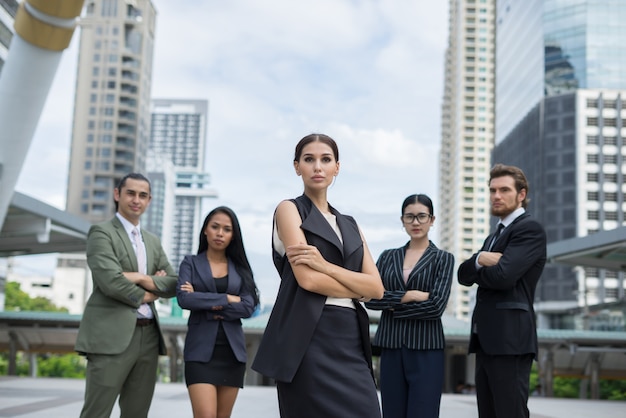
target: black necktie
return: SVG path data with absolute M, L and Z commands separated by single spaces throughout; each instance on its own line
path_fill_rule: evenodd
M 489 245 L 488 250 L 490 252 L 494 244 L 498 238 L 501 232 L 504 228 L 504 226 L 502 223 L 498 223 L 497 229 Z

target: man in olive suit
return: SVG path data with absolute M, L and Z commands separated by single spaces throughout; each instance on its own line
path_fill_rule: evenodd
M 151 192 L 149 180 L 141 174 L 132 173 L 125 176 L 114 191 L 117 213 L 111 220 L 92 226 L 88 234 L 86 255 L 93 281 L 93 291 L 86 305 L 80 325 L 75 350 L 88 358 L 87 366 L 85 398 L 81 418 L 109 417 L 118 395 L 121 417 L 147 417 L 156 381 L 158 356 L 166 354 L 165 344 L 159 327 L 158 318 L 154 303 L 159 297 L 173 297 L 175 293 L 177 279 L 175 271 L 169 263 L 159 240 L 156 236 L 140 229 L 139 220 L 151 201 Z

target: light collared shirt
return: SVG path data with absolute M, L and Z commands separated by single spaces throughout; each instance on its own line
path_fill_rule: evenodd
M 520 216 L 525 213 L 525 208 L 519 207 L 511 213 L 504 218 L 503 218 L 498 222 L 504 226 L 500 234 L 501 235 L 508 226 L 516 219 Z M 478 253 L 475 262 L 475 266 L 477 270 L 480 270 L 483 266 L 478 263 L 480 256 L 483 251 Z

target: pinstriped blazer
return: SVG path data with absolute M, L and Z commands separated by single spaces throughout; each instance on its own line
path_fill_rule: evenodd
M 367 308 L 382 311 L 381 317 L 373 343 L 374 346 L 392 349 L 405 346 L 411 349 L 429 350 L 446 348 L 441 317 L 447 305 L 453 276 L 454 257 L 451 253 L 438 249 L 431 241 L 409 276 L 406 285 L 403 276 L 403 262 L 409 243 L 399 248 L 385 250 L 378 259 L 377 266 L 386 290 L 382 299 L 372 300 L 366 303 Z M 408 289 L 429 292 L 429 297 L 427 301 L 404 303 L 399 302 Z

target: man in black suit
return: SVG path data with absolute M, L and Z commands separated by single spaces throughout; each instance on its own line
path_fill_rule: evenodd
M 475 379 L 479 416 L 505 418 L 528 417 L 529 377 L 532 363 L 538 352 L 535 316 L 533 305 L 535 289 L 546 262 L 546 236 L 543 227 L 526 213 L 528 186 L 524 173 L 517 167 L 498 164 L 491 169 L 489 181 L 491 213 L 499 218 L 497 231 L 487 237 L 480 251 L 461 264 L 458 271 L 458 283 L 467 286 L 478 285 L 473 316 L 469 352 L 476 353 L 476 364 Z

